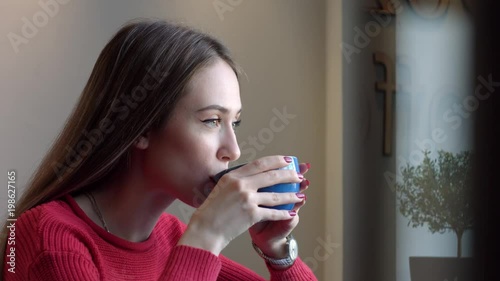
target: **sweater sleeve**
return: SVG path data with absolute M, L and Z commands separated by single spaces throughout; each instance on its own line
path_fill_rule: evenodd
M 286 269 L 282 270 L 277 270 L 273 268 L 268 264 L 266 264 L 271 274 L 271 281 L 289 281 L 293 280 L 308 281 L 317 281 L 316 277 L 312 271 L 299 257 L 292 266 Z
M 274 269 L 268 265 L 267 266 L 271 276 L 271 281 L 318 281 L 314 274 L 306 264 L 299 258 L 298 258 L 292 266 L 283 270 L 278 270 Z M 266 281 L 263 277 L 259 275 L 247 268 L 221 255 L 222 268 L 218 281 L 232 281 L 236 280 L 241 281 Z
M 220 255 L 220 258 L 222 265 L 221 273 L 220 273 L 218 281 L 236 281 L 234 280 L 243 281 L 265 281 L 265 279 L 251 270 L 241 264 L 237 263 L 222 255 Z
M 208 251 L 183 245 L 173 247 L 165 268 L 160 279 L 162 281 L 176 281 L 180 280 L 187 281 L 213 281 L 217 280 L 221 267 L 221 263 L 218 257 Z

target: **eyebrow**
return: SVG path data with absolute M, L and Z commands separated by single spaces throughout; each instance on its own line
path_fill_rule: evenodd
M 202 108 L 196 111 L 196 112 L 200 112 L 208 110 L 217 110 L 225 114 L 229 112 L 229 110 L 225 107 L 219 105 L 213 104 L 215 105 L 210 105 Z M 241 109 L 236 113 L 241 113 L 242 109 Z

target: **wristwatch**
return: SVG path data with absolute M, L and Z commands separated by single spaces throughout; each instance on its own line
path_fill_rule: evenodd
M 288 254 L 289 255 L 285 258 L 281 259 L 275 259 L 268 256 L 264 254 L 260 248 L 258 248 L 256 244 L 252 242 L 252 244 L 258 255 L 268 262 L 270 264 L 274 266 L 281 267 L 285 268 L 290 266 L 294 263 L 298 256 L 298 245 L 296 241 L 291 234 L 286 237 L 286 246 Z

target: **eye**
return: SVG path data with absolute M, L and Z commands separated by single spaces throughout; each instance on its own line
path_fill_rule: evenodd
M 219 127 L 221 122 L 221 119 L 219 118 L 215 118 L 211 119 L 207 119 L 202 121 L 204 123 L 208 126 L 211 127 Z
M 235 129 L 241 125 L 241 120 L 239 120 L 232 123 L 233 130 L 234 129 Z

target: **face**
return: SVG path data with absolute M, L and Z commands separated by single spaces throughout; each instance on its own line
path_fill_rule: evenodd
M 147 147 L 144 151 L 143 169 L 150 186 L 158 188 L 172 196 L 192 206 L 197 206 L 202 203 L 205 197 L 214 186 L 211 177 L 228 167 L 228 163 L 239 159 L 240 153 L 234 129 L 240 123 L 241 103 L 237 78 L 231 67 L 220 59 L 198 71 L 189 82 L 186 94 L 181 98 L 166 125 L 162 130 L 150 133 Z

